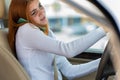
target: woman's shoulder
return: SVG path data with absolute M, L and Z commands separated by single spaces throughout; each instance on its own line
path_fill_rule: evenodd
M 40 31 L 38 27 L 30 23 L 25 23 L 25 24 L 19 27 L 17 33 L 21 34 L 25 34 L 28 33 L 26 34 L 33 33 L 39 31 Z
M 39 28 L 31 23 L 26 23 L 18 28 L 22 29 L 39 29 Z

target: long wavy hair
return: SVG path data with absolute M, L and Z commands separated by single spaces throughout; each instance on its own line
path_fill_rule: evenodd
M 8 38 L 9 44 L 13 52 L 16 53 L 15 43 L 15 39 L 16 33 L 19 27 L 26 23 L 27 22 L 19 23 L 18 24 L 18 20 L 21 18 L 22 18 L 30 22 L 31 21 L 33 20 L 29 20 L 28 16 L 29 17 L 27 14 L 29 12 L 27 10 L 28 4 L 32 1 L 34 0 L 12 0 L 9 8 L 8 21 L 8 29 L 9 27 Z M 46 31 L 44 32 L 47 36 L 48 32 L 48 24 L 45 25 L 41 27 L 45 27 L 46 29 Z M 32 23 L 35 25 L 37 24 Z

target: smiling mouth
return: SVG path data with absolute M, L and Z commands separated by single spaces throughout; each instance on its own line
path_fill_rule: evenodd
M 42 19 L 39 20 L 43 21 L 45 20 L 45 15 Z

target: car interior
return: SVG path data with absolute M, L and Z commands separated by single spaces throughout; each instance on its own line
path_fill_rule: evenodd
M 8 31 L 7 24 L 8 14 L 7 16 L 9 5 L 11 0 L 0 0 L 0 27 L 1 25 L 0 32 L 0 79 L 3 80 L 30 80 L 30 78 L 22 66 L 16 58 L 15 55 L 16 54 L 12 52 L 9 45 L 8 40 L 8 36 L 7 38 Z M 72 59 L 69 59 L 70 62 L 74 64 L 82 63 L 90 61 L 85 59 L 70 58 Z M 75 80 L 86 80 L 90 79 L 93 80 L 96 74 L 96 72 L 92 73 L 84 77 L 82 77 L 78 79 Z M 66 80 L 66 78 L 63 79 Z
M 19 62 L 15 56 L 15 53 L 12 52 L 9 45 L 8 40 L 8 36 L 7 38 L 8 32 L 7 24 L 8 16 L 8 11 L 9 5 L 11 0 L 0 0 L 0 79 L 3 80 L 30 80 L 30 78 L 23 67 L 22 66 Z M 77 79 L 74 80 L 95 80 L 96 77 L 96 80 L 101 80 L 103 80 L 101 79 L 100 78 L 102 74 L 103 78 L 104 76 L 102 73 L 104 72 L 100 70 L 103 69 L 104 66 L 102 66 L 98 67 L 102 69 L 98 70 L 99 74 L 96 73 L 98 72 L 94 72 L 92 73 Z M 73 64 L 78 64 L 90 61 L 93 59 L 76 58 L 78 57 L 74 58 L 67 59 Z M 100 64 L 100 65 L 104 65 L 109 61 L 105 61 L 110 59 L 108 59 L 109 57 L 109 55 L 105 54 L 102 55 L 102 60 Z M 106 71 L 105 72 L 110 71 L 106 74 L 107 73 L 104 73 L 106 77 L 106 75 L 108 75 L 107 78 L 108 78 L 109 75 L 113 75 L 115 74 L 114 71 L 109 72 L 111 71 L 110 70 L 114 70 L 112 69 L 111 68 L 110 66 L 110 69 Z M 110 45 L 111 44 L 106 45 L 109 46 L 109 47 L 106 48 L 104 53 L 109 53 L 107 52 L 109 48 L 110 50 L 111 48 L 112 47 L 108 45 Z M 64 76 L 64 80 L 68 80 L 65 78 Z M 113 80 L 114 79 L 110 79 L 108 80 Z M 111 61 L 109 64 L 111 65 Z M 106 80 L 108 79 L 102 79 L 105 80 Z M 114 67 L 112 65 L 112 67 L 112 68 Z M 103 58 L 106 57 L 108 58 Z

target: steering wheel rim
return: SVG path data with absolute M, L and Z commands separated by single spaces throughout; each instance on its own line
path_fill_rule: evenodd
M 112 63 L 110 58 L 110 54 L 109 54 L 112 47 L 111 43 L 110 42 L 109 40 L 108 43 L 104 51 L 102 56 L 101 57 L 101 61 L 100 61 L 97 73 L 96 78 L 95 80 L 103 80 L 101 79 L 107 80 L 108 76 L 113 75 L 115 74 Z

